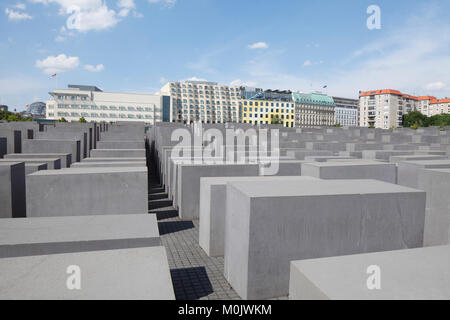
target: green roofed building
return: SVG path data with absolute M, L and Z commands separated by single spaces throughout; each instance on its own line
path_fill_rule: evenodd
M 335 103 L 332 97 L 325 94 L 317 93 L 293 93 L 292 97 L 295 104 L 295 127 L 304 128 L 309 128 L 319 126 L 333 126 L 335 123 Z

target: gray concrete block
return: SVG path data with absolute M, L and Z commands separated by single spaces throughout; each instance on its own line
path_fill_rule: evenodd
M 296 261 L 292 261 L 290 266 L 289 299 L 294 300 L 430 300 L 450 300 L 450 246 L 437 246 L 439 247 L 420 248 L 363 254 Z M 369 290 L 367 283 L 373 271 L 367 272 L 369 266 L 376 266 L 380 268 L 380 289 Z
M 41 171 L 28 175 L 26 187 L 27 205 L 27 216 L 32 217 L 59 216 L 93 215 L 134 214 L 148 212 L 148 180 L 146 167 L 131 168 L 127 167 L 113 167 L 109 168 L 81 168 Z
M 424 169 L 450 168 L 450 159 L 448 160 L 419 160 L 403 161 L 398 163 L 398 169 L 397 167 L 398 175 L 398 184 L 401 185 L 413 188 L 419 188 L 419 172 Z
M 332 151 L 322 150 L 302 150 L 298 149 L 296 150 L 290 150 L 286 152 L 286 155 L 294 158 L 298 160 L 304 160 L 306 156 L 332 156 L 333 152 Z
M 165 247 L 148 247 L 146 248 L 137 248 L 86 252 L 6 258 L 0 259 L 0 299 L 5 300 L 139 300 L 171 300 L 175 299 Z M 69 266 L 78 266 L 81 273 L 81 290 L 69 290 L 67 283 L 71 280 L 70 275 L 74 275 Z
M 387 161 L 389 160 L 391 156 L 412 155 L 414 154 L 414 151 L 407 151 L 387 150 L 366 150 L 362 151 L 362 157 L 363 159 L 372 160 L 383 160 Z
M 448 159 L 448 157 L 444 155 L 445 156 L 439 155 L 429 155 L 425 154 L 423 155 L 419 155 L 414 155 L 393 156 L 390 157 L 389 162 L 396 163 L 398 163 L 404 161 L 423 160 L 443 160 Z
M 375 180 L 310 180 L 312 181 L 252 182 L 232 182 L 227 184 L 227 205 L 225 241 L 225 277 L 230 284 L 243 299 L 259 299 L 279 297 L 288 294 L 289 280 L 289 265 L 292 260 L 306 259 L 420 247 L 423 242 L 423 236 L 425 208 L 425 192 Z
M 71 162 L 79 162 L 81 159 L 81 144 L 80 140 L 29 140 L 27 139 L 23 141 L 23 153 L 71 153 Z
M 49 217 L 14 219 L 0 219 L 0 258 L 39 255 L 119 249 L 157 246 L 161 246 L 156 216 L 145 213 L 140 214 L 61 217 Z
M 144 167 L 147 165 L 145 161 L 107 161 L 103 162 L 87 161 L 89 162 L 84 162 L 76 163 L 72 165 L 72 168 L 89 168 L 102 167 L 106 168 L 107 167 Z
M 7 139 L 3 137 L 0 137 L 0 159 L 2 159 L 3 158 L 6 153 L 7 155 Z
M 326 162 L 329 161 L 337 160 L 335 159 L 344 160 L 355 159 L 354 157 L 348 156 L 344 156 L 338 155 L 336 156 L 307 156 L 305 157 L 305 161 Z
M 98 157 L 95 158 L 89 158 L 83 159 L 82 163 L 91 162 L 145 162 L 147 158 L 143 157 Z
M 25 171 L 26 175 L 33 173 L 37 171 L 46 170 L 48 170 L 48 165 L 45 163 L 25 163 Z
M 47 164 L 48 168 L 51 170 L 61 169 L 61 160 L 58 158 L 13 158 L 9 159 L 4 159 L 0 160 L 0 163 L 21 162 L 25 162 L 25 164 L 29 164 L 27 163 L 34 164 L 40 164 L 44 163 Z
M 10 163 L 6 162 L 4 163 L 0 163 L 0 218 L 20 218 L 26 216 L 25 177 L 25 164 L 22 162 L 14 162 Z
M 450 169 L 427 169 L 419 171 L 418 188 L 425 191 L 427 195 L 426 206 L 424 244 L 424 246 L 428 246 L 448 244 L 450 243 Z
M 302 181 L 314 179 L 310 177 L 290 176 L 258 176 L 254 177 L 206 177 L 201 178 L 200 187 L 199 232 L 199 244 L 208 256 L 224 256 L 225 236 L 226 214 L 226 186 L 228 182 L 251 181 L 257 183 L 260 181 Z
M 179 216 L 184 220 L 191 220 L 199 217 L 199 205 L 200 179 L 201 177 L 234 176 L 257 176 L 259 173 L 259 164 L 221 164 L 217 165 L 197 164 L 179 164 L 178 181 L 177 185 L 178 189 L 177 194 L 179 206 Z
M 69 153 L 22 153 L 20 154 L 11 154 L 5 155 L 5 159 L 34 159 L 38 158 L 42 159 L 43 158 L 59 158 L 61 161 L 61 168 L 69 168 L 72 162 L 72 155 Z
M 265 159 L 263 160 L 259 160 L 260 167 L 259 174 L 262 176 L 301 176 L 301 165 L 306 161 L 300 160 L 279 160 L 273 159 L 271 160 Z M 278 169 L 274 175 L 273 172 L 277 165 Z M 273 162 L 279 162 L 276 164 Z
M 384 163 L 373 161 L 350 161 L 346 162 L 342 161 L 307 163 L 302 164 L 302 176 L 309 176 L 322 179 L 373 179 L 391 183 L 396 183 L 396 166 L 392 163 Z
M 118 158 L 122 157 L 123 158 L 141 157 L 145 157 L 145 149 L 93 149 L 95 150 L 91 150 L 90 155 L 91 158 L 103 158 L 107 157 Z
M 122 141 L 98 141 L 97 145 L 97 149 L 145 149 L 145 145 L 144 140 L 134 140 L 128 141 L 124 140 Z

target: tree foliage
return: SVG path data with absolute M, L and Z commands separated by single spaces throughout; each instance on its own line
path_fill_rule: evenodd
M 442 128 L 446 126 L 450 126 L 450 114 L 444 114 L 434 115 L 430 117 L 427 116 L 418 111 L 413 111 L 403 116 L 403 127 L 409 127 L 415 129 L 420 128 L 418 127 L 438 126 Z
M 4 120 L 13 122 L 26 121 L 32 121 L 32 119 L 23 117 L 18 113 L 14 113 L 9 111 L 0 111 L 0 120 Z

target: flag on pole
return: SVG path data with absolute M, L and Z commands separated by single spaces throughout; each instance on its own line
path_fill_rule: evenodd
M 57 74 L 53 74 L 52 76 L 51 74 L 51 78 L 56 78 Z
M 322 87 L 325 88 L 323 89 L 327 88 L 327 85 L 326 85 Z

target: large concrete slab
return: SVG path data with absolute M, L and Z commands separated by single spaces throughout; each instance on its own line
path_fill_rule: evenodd
M 148 180 L 146 167 L 113 167 L 109 168 L 81 168 L 41 171 L 28 175 L 26 187 L 27 193 L 27 212 L 29 217 L 62 216 L 91 215 L 138 214 L 148 211 Z
M 232 182 L 227 184 L 227 205 L 225 241 L 225 278 L 243 299 L 259 299 L 279 297 L 288 294 L 289 276 L 289 265 L 292 260 L 306 259 L 418 247 L 422 246 L 425 214 L 425 192 L 375 180 L 309 180 L 311 181 Z
M 22 162 L 0 162 L 0 218 L 20 218 L 26 216 L 25 177 L 25 164 Z
M 22 219 L 0 219 L 0 258 L 77 252 L 107 250 L 141 247 L 161 246 L 156 216 L 143 213 L 143 214 L 87 216 L 26 218 Z
M 83 159 L 82 163 L 89 162 L 137 162 L 135 161 L 141 162 L 145 162 L 147 158 L 143 157 L 98 157 L 95 158 L 89 158 Z
M 363 254 L 307 260 L 292 261 L 290 268 L 289 298 L 293 300 L 430 300 L 450 300 L 450 245 L 433 247 L 391 251 Z M 375 272 L 367 269 L 371 266 L 379 267 L 380 273 L 380 289 L 369 289 L 367 285 L 368 278 Z
M 436 169 L 440 168 L 444 169 L 446 168 L 450 168 L 450 160 L 413 160 L 411 161 L 403 161 L 398 163 L 398 184 L 401 185 L 413 188 L 419 188 L 419 172 L 424 169 Z
M 90 155 L 91 158 L 103 158 L 108 157 L 117 158 L 121 157 L 125 158 L 136 157 L 145 157 L 145 149 L 94 149 L 96 150 L 91 150 Z
M 419 171 L 418 188 L 425 191 L 427 195 L 426 206 L 424 244 L 426 246 L 450 244 L 450 169 L 427 169 Z
M 10 159 L 4 159 L 0 160 L 0 163 L 23 162 L 26 164 L 30 163 L 31 164 L 39 164 L 46 163 L 49 170 L 61 169 L 61 160 L 58 158 L 12 158 Z
M 395 156 L 391 156 L 389 161 L 393 163 L 398 163 L 404 161 L 423 160 L 443 160 L 448 159 L 448 157 L 444 155 L 429 155 L 427 154 L 419 155 L 415 154 L 417 155 L 411 155 Z
M 5 258 L 0 258 L 0 299 L 5 300 L 141 300 L 171 300 L 175 299 L 165 247 L 147 247 L 145 248 L 137 248 L 101 251 Z M 70 266 L 75 266 L 80 272 L 80 290 L 75 289 L 70 290 L 68 285 L 75 275 Z
M 100 162 L 88 161 L 86 162 L 82 162 L 73 164 L 71 168 L 86 168 L 105 167 L 103 168 L 110 167 L 144 167 L 147 165 L 145 161 L 108 161 Z
M 342 161 L 338 161 L 303 163 L 302 166 L 302 175 L 323 179 L 373 179 L 391 183 L 396 183 L 396 166 L 392 163 L 383 163 L 375 161 L 367 161 L 355 160 L 346 162 Z
M 5 155 L 5 159 L 32 159 L 41 158 L 39 159 L 46 158 L 59 158 L 61 161 L 61 168 L 68 168 L 71 166 L 72 160 L 72 155 L 69 153 L 23 153 L 19 154 L 11 154 Z
M 123 140 L 125 141 L 98 141 L 97 144 L 97 149 L 145 149 L 145 145 L 144 140 L 140 141 L 141 140 L 133 140 L 129 141 Z
M 254 177 L 202 177 L 200 184 L 199 239 L 199 244 L 208 256 L 224 256 L 227 198 L 226 187 L 228 182 L 251 181 L 256 183 L 259 181 L 301 181 L 315 179 L 311 177 L 291 176 L 258 176 Z
M 81 159 L 81 140 L 48 140 L 50 139 L 42 140 L 29 140 L 27 139 L 23 141 L 23 153 L 71 153 L 71 162 L 79 162 Z
M 191 220 L 199 217 L 199 206 L 200 178 L 202 177 L 241 176 L 257 176 L 259 173 L 259 164 L 221 164 L 217 165 L 199 164 L 180 164 L 179 167 L 177 188 L 178 187 L 177 195 L 179 202 L 179 216 L 184 220 Z

